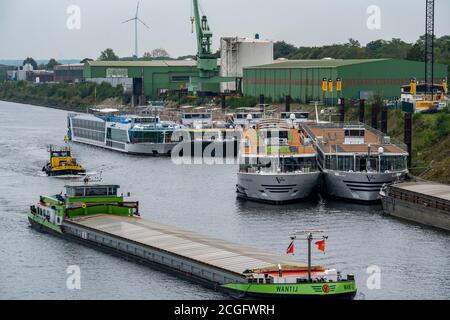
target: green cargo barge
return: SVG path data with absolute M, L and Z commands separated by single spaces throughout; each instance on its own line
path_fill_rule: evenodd
M 117 194 L 118 185 L 86 185 L 66 186 L 66 193 L 52 196 L 41 196 L 38 204 L 31 206 L 28 218 L 34 228 L 101 248 L 119 255 L 160 268 L 224 292 L 235 298 L 337 298 L 352 299 L 356 293 L 356 284 L 353 276 L 349 275 L 344 279 L 336 271 L 313 265 L 310 270 L 311 278 L 308 277 L 308 266 L 286 258 L 248 247 L 239 245 L 222 240 L 139 218 L 139 202 L 125 202 L 123 196 Z

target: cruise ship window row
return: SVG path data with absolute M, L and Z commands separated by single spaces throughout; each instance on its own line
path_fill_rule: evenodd
M 108 128 L 107 133 L 107 139 L 120 142 L 127 143 L 128 143 L 128 138 L 127 131 L 125 130 L 110 128 Z
M 130 141 L 133 143 L 162 143 L 171 141 L 172 132 L 156 131 L 134 131 L 130 132 Z
M 183 115 L 183 118 L 186 119 L 210 119 L 211 117 L 211 115 L 209 114 L 187 114 Z
M 103 132 L 95 131 L 86 129 L 74 128 L 73 131 L 74 136 L 77 137 L 93 140 L 103 142 L 105 139 L 105 133 Z
M 400 171 L 406 169 L 406 158 L 403 156 L 371 156 L 369 160 L 367 156 L 355 156 L 333 155 L 326 155 L 325 158 L 325 168 L 330 170 L 345 171 L 349 171 L 360 172 L 370 170 L 382 172 L 389 171 Z
M 93 121 L 89 120 L 77 119 L 72 119 L 72 126 L 75 127 L 100 131 L 104 131 L 105 129 L 105 123 L 103 122 Z
M 305 172 L 310 172 L 317 171 L 318 168 L 317 163 L 315 158 L 258 158 L 257 160 L 254 158 L 245 158 L 245 162 L 240 164 L 240 172 L 254 173 L 255 172 L 280 172 L 284 173 Z

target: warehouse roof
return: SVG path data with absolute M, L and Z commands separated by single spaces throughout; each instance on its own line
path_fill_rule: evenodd
M 246 68 L 247 69 L 256 69 L 275 68 L 279 69 L 286 68 L 332 68 L 342 66 L 360 64 L 390 60 L 390 59 L 335 59 L 317 59 L 315 60 L 287 60 L 277 61 L 273 64 L 263 65 Z
M 193 67 L 197 65 L 197 62 L 194 60 L 154 60 L 152 61 L 91 61 L 87 62 L 90 66 L 99 67 L 161 67 L 180 66 Z
M 80 63 L 78 64 L 66 64 L 56 65 L 54 68 L 54 70 L 58 70 L 75 69 L 82 69 L 84 66 L 85 65 Z

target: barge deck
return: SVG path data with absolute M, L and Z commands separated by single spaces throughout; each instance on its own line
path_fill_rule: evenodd
M 160 263 L 167 264 L 171 267 L 176 267 L 182 271 L 196 273 L 196 267 L 183 265 L 181 260 L 186 260 L 203 265 L 207 268 L 211 268 L 211 280 L 218 280 L 223 283 L 227 283 L 227 279 L 218 279 L 218 270 L 223 277 L 243 279 L 243 271 L 256 269 L 280 264 L 292 264 L 293 260 L 282 259 L 278 256 L 269 254 L 249 247 L 239 245 L 220 239 L 203 235 L 135 217 L 124 217 L 108 215 L 96 215 L 64 221 L 63 226 L 67 233 L 116 249 L 125 249 L 130 253 L 146 259 L 146 249 L 151 250 L 152 258 Z M 171 254 L 170 260 L 164 255 Z M 304 264 L 295 265 L 306 268 Z

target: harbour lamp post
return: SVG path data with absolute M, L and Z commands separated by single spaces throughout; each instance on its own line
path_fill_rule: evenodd
M 381 172 L 381 158 L 384 153 L 384 149 L 383 147 L 379 147 L 378 150 L 378 172 Z
M 308 282 L 312 282 L 312 277 L 311 275 L 312 271 L 311 244 L 313 240 L 319 240 L 323 241 L 329 239 L 327 238 L 329 237 L 324 235 L 324 231 L 316 230 L 306 230 L 302 231 L 297 231 L 291 236 L 291 240 L 293 241 L 298 240 L 307 240 L 308 244 Z M 304 238 L 299 239 L 297 236 L 301 234 L 306 234 L 306 237 Z M 323 235 L 318 237 L 314 237 L 314 235 L 321 235 L 319 234 Z
M 292 123 L 292 128 L 294 128 L 294 122 L 296 119 L 296 117 L 294 113 L 291 113 L 290 115 L 290 119 Z
M 251 114 L 250 113 L 246 115 L 248 116 L 246 117 L 248 122 L 248 127 L 250 130 L 250 124 L 253 118 Z

